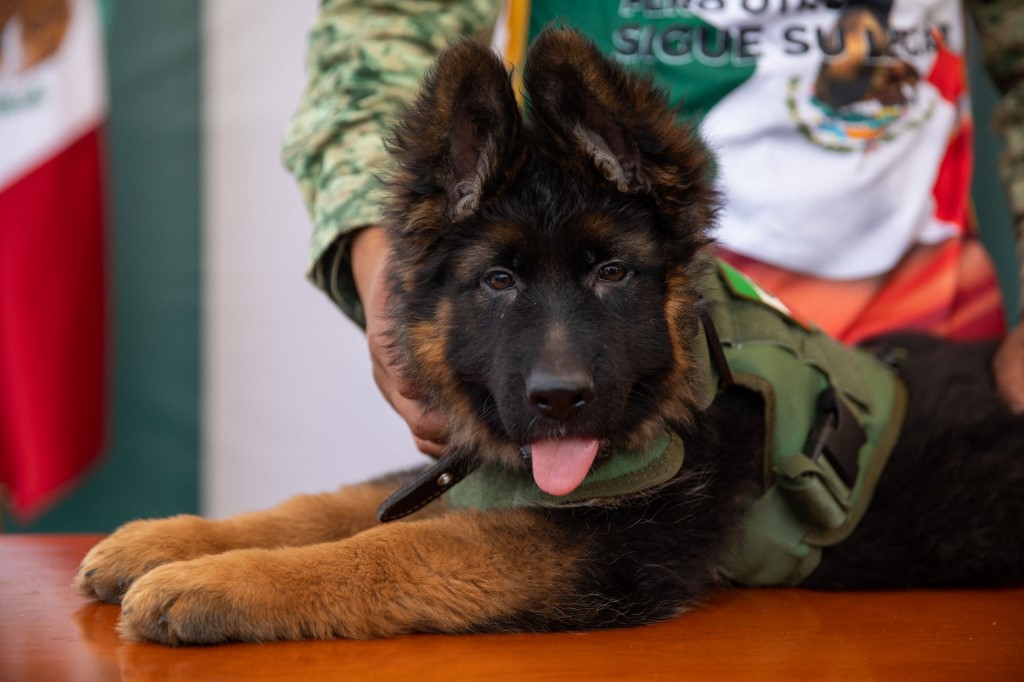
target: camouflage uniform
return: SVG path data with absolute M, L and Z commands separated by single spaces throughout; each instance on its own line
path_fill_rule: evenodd
M 286 134 L 284 161 L 297 178 L 315 225 L 308 277 L 359 324 L 366 322 L 352 279 L 349 248 L 351 232 L 361 227 L 380 224 L 382 217 L 378 173 L 389 160 L 380 137 L 392 112 L 415 92 L 421 77 L 441 49 L 455 37 L 468 36 L 488 42 L 498 16 L 499 0 L 325 0 L 310 36 L 308 70 L 311 77 L 299 109 Z M 1024 4 L 1016 0 L 966 0 L 980 32 L 987 66 L 1003 96 L 997 120 L 1007 145 L 1000 169 L 1010 195 L 1020 260 L 1024 264 Z M 1024 292 L 1019 299 L 1024 310 Z
M 457 36 L 472 36 L 488 43 L 498 16 L 498 2 L 491 0 L 326 0 L 309 38 L 308 72 L 311 76 L 298 111 L 287 131 L 283 154 L 286 165 L 294 172 L 315 225 L 308 275 L 355 322 L 365 324 L 363 309 L 356 294 L 351 272 L 349 237 L 356 228 L 382 223 L 379 172 L 389 160 L 380 135 L 388 126 L 388 116 L 417 90 L 422 75 L 445 45 Z

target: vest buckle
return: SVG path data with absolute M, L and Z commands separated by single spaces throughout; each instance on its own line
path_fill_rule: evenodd
M 802 452 L 815 463 L 823 454 L 846 485 L 852 489 L 857 479 L 859 468 L 859 451 L 866 441 L 866 435 L 845 401 L 841 400 L 833 387 L 829 386 L 820 393 L 817 402 L 818 419 L 811 431 Z

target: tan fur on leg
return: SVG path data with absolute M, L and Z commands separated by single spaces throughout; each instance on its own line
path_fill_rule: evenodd
M 158 566 L 244 548 L 270 548 L 309 545 L 345 538 L 376 525 L 375 511 L 381 502 L 398 487 L 400 480 L 394 479 L 345 487 L 335 492 L 294 497 L 272 509 L 244 514 L 222 520 L 212 520 L 185 515 L 165 519 L 136 521 L 125 525 L 90 551 L 83 561 L 74 583 L 80 594 L 115 603 L 119 602 L 127 589 L 136 579 Z M 428 516 L 442 506 L 438 503 L 418 513 L 420 517 Z
M 537 515 L 524 510 L 479 512 L 466 510 L 434 519 L 380 526 L 341 542 L 276 550 L 245 550 L 159 567 L 138 581 L 125 596 L 120 628 L 124 636 L 173 644 L 334 637 L 370 638 L 422 631 L 459 632 L 487 629 L 489 624 L 510 623 L 520 614 L 555 613 L 566 606 L 566 596 L 572 593 L 582 553 L 578 546 L 568 549 L 556 528 Z

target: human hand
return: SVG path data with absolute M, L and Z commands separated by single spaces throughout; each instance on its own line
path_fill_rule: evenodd
M 1024 323 L 1021 323 L 1008 334 L 999 347 L 993 359 L 993 370 L 997 388 L 1002 398 L 1012 411 L 1019 414 L 1024 412 Z
M 425 454 L 439 456 L 444 453 L 447 436 L 447 423 L 438 413 L 427 412 L 421 402 L 419 389 L 404 377 L 401 366 L 389 348 L 387 311 L 389 302 L 388 267 L 390 251 L 382 228 L 369 227 L 360 230 L 352 240 L 352 266 L 356 287 L 364 306 L 367 339 L 371 358 L 374 379 L 383 396 L 408 425 L 417 448 Z

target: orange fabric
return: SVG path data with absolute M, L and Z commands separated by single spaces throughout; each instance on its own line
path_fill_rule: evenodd
M 976 238 L 952 239 L 937 245 L 918 245 L 887 275 L 848 281 L 831 281 L 790 272 L 721 248 L 718 254 L 783 301 L 798 315 L 809 319 L 845 343 L 855 343 L 883 333 L 900 330 L 925 331 L 956 340 L 972 340 L 1002 336 L 1006 330 L 1001 296 L 994 267 L 987 253 Z

